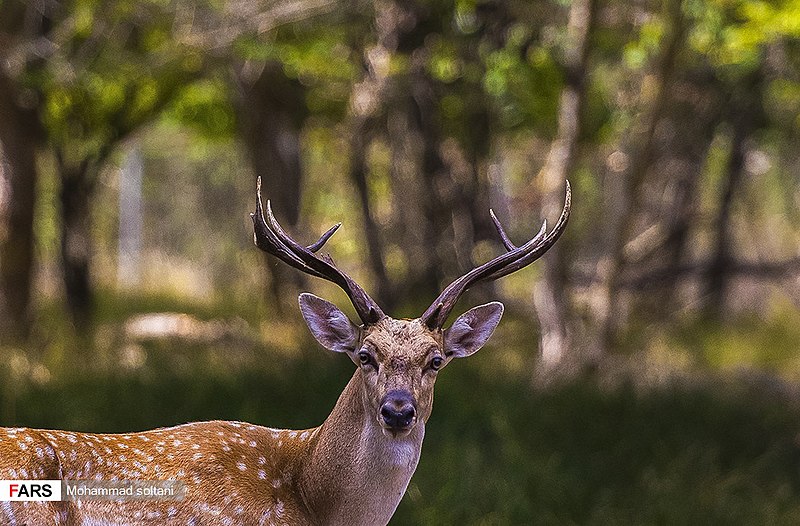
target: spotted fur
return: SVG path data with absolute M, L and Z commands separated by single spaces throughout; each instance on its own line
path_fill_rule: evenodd
M 469 354 L 483 344 L 499 320 L 503 307 L 476 307 L 457 320 L 461 329 L 452 333 L 430 329 L 419 320 L 397 320 L 387 317 L 368 327 L 342 324 L 339 310 L 323 300 L 307 298 L 317 308 L 303 312 L 315 336 L 324 346 L 348 354 L 358 367 L 325 422 L 317 428 L 302 430 L 280 430 L 240 422 L 220 421 L 200 422 L 130 434 L 98 434 L 22 428 L 0 428 L 0 479 L 91 480 L 178 480 L 187 486 L 184 500 L 118 501 L 0 502 L 0 526 L 115 526 L 170 526 L 387 525 L 407 488 L 419 460 L 426 423 L 431 413 L 434 383 L 439 370 L 469 345 Z M 381 412 L 382 401 L 392 392 L 402 392 L 414 407 L 414 420 L 399 430 L 386 425 Z M 433 358 L 440 359 L 439 367 L 431 367 Z M 478 334 L 478 338 L 464 339 L 464 334 Z M 361 354 L 368 354 L 370 359 L 362 364 Z

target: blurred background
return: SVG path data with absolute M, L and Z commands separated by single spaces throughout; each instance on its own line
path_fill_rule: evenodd
M 343 292 L 286 268 L 253 246 L 251 221 L 257 175 L 285 228 L 306 244 L 338 220 L 345 224 L 325 247 L 392 316 L 417 317 L 449 281 L 503 251 L 487 213 L 491 206 L 517 244 L 533 236 L 545 218 L 552 226 L 563 204 L 565 179 L 573 184 L 573 214 L 565 234 L 543 260 L 496 283 L 475 286 L 455 311 L 495 298 L 507 304 L 505 320 L 485 350 L 442 373 L 422 461 L 392 524 L 798 524 L 800 508 L 800 0 L 546 0 L 357 0 L 196 0 L 1 0 L 0 5 L 0 424 L 107 432 L 132 431 L 202 419 L 240 419 L 278 427 L 312 427 L 322 422 L 353 370 L 349 361 L 328 355 L 308 336 L 296 306 L 297 292 L 310 289 L 353 313 Z

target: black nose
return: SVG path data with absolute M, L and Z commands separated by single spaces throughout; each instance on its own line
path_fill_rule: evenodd
M 411 425 L 416 413 L 413 397 L 408 392 L 402 391 L 390 391 L 384 398 L 380 411 L 381 416 L 388 427 L 394 429 L 407 429 Z

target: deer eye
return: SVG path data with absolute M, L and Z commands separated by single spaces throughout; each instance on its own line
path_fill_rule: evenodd
M 369 353 L 365 351 L 362 351 L 358 353 L 358 357 L 360 364 L 364 366 L 369 365 L 373 363 L 373 359 Z
M 430 365 L 431 369 L 436 370 L 437 370 L 441 367 L 443 363 L 443 359 L 441 357 L 437 356 L 431 360 Z

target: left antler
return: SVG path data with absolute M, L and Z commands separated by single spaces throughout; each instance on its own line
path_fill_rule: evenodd
M 514 272 L 530 264 L 542 256 L 547 250 L 551 248 L 563 232 L 566 226 L 570 214 L 571 202 L 571 187 L 567 180 L 565 203 L 558 221 L 552 231 L 546 235 L 547 225 L 546 220 L 537 234 L 525 244 L 518 247 L 511 242 L 499 221 L 490 209 L 490 215 L 507 252 L 473 269 L 448 285 L 430 306 L 421 317 L 424 323 L 431 329 L 441 329 L 446 321 L 457 300 L 469 287 L 478 282 L 494 280 Z
M 269 199 L 266 208 L 267 215 L 265 220 L 262 208 L 261 193 L 261 181 L 259 177 L 257 185 L 256 211 L 251 215 L 254 225 L 255 244 L 261 249 L 277 257 L 286 263 L 308 274 L 331 281 L 343 289 L 350 299 L 357 313 L 365 325 L 373 324 L 386 316 L 374 300 L 348 275 L 336 267 L 329 255 L 320 257 L 315 254 L 327 241 L 342 224 L 338 223 L 325 232 L 316 242 L 306 247 L 298 243 L 287 234 L 274 217 Z

